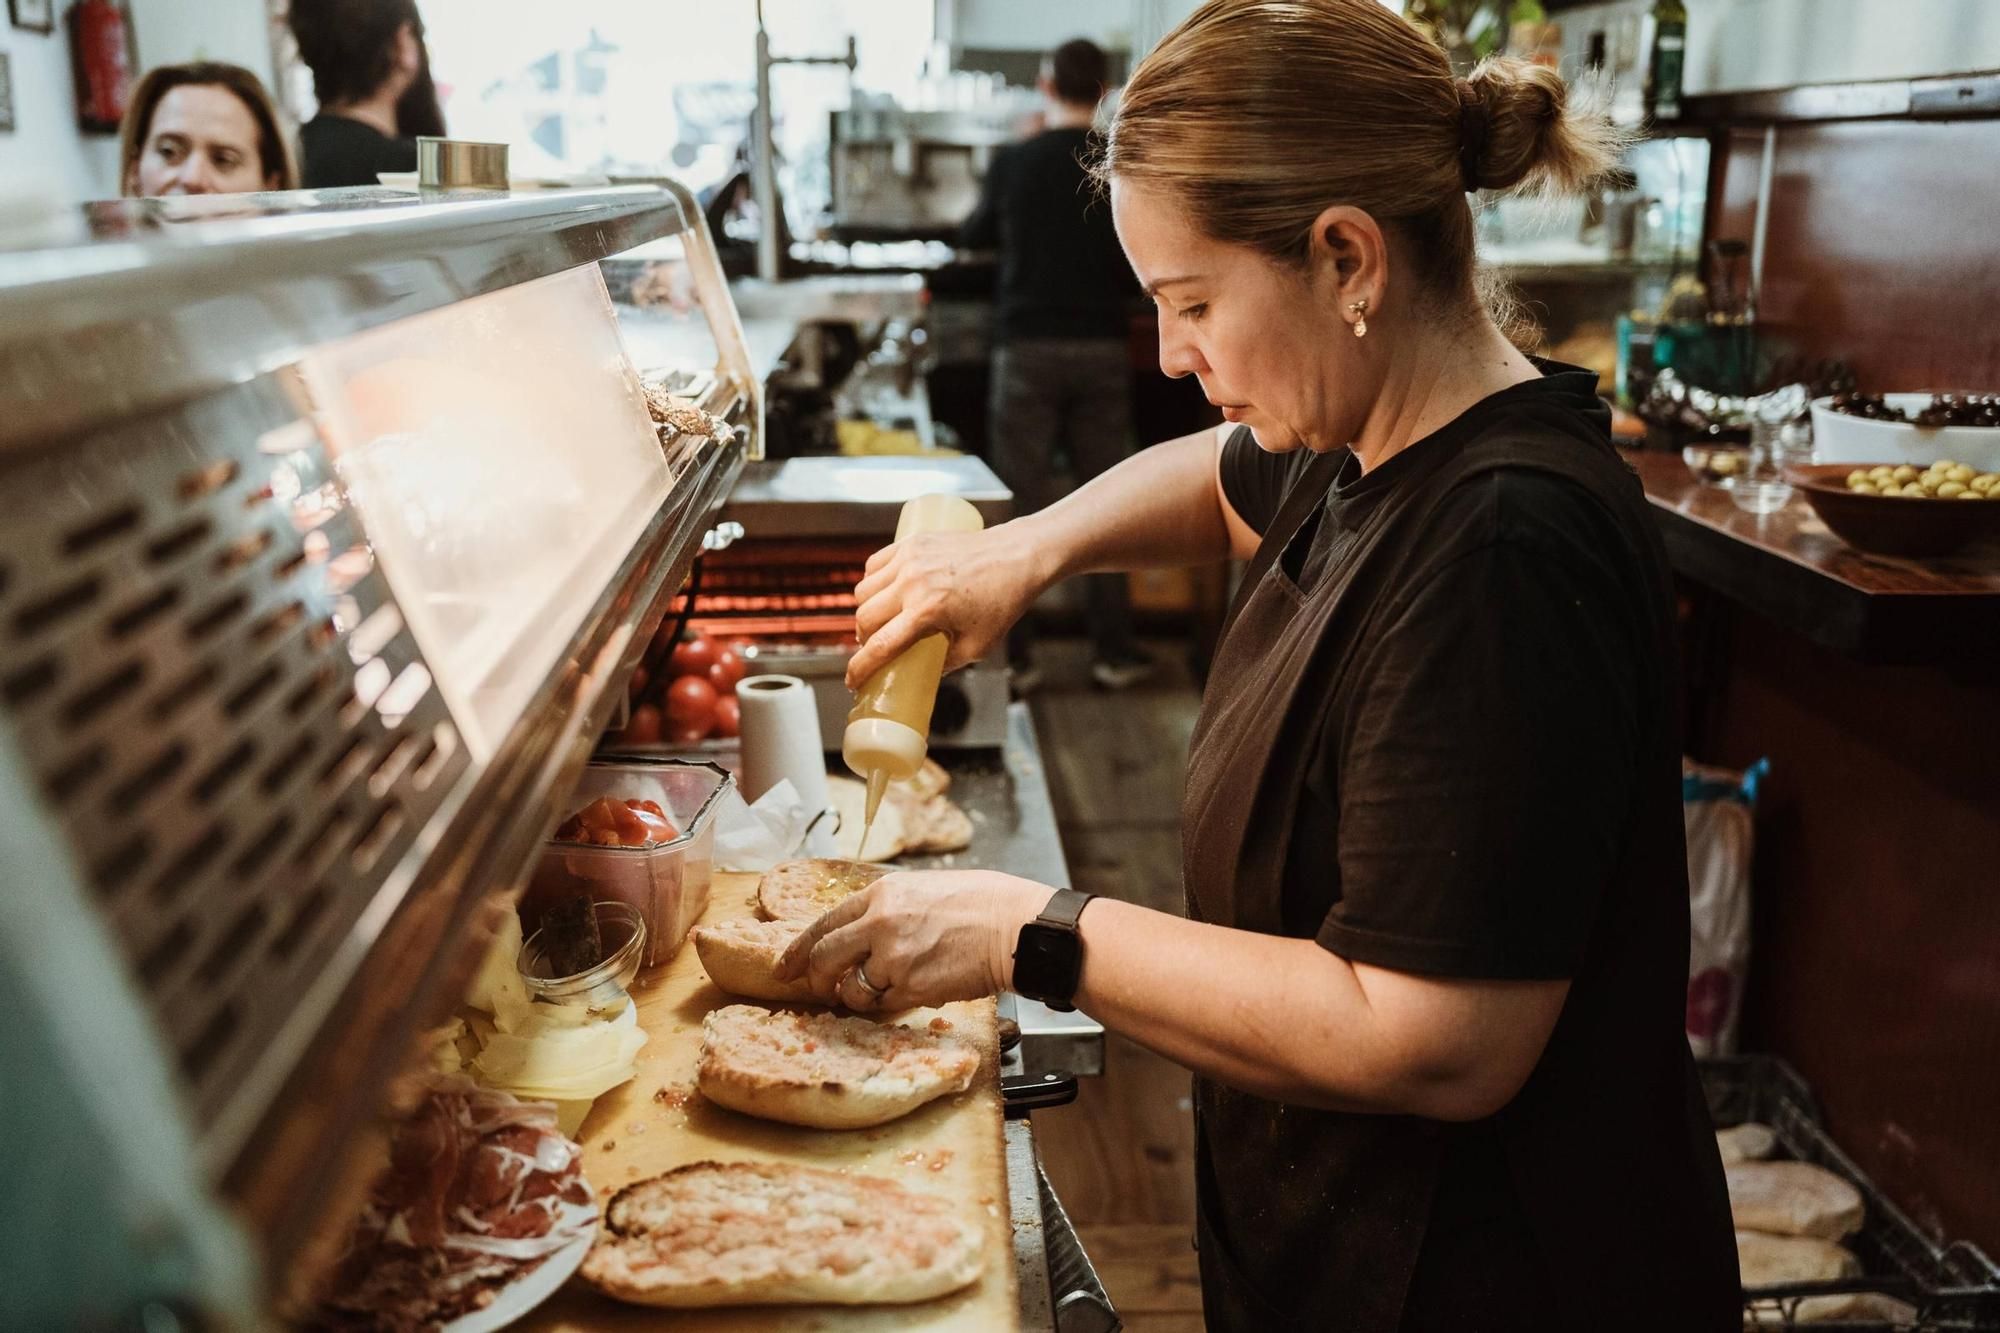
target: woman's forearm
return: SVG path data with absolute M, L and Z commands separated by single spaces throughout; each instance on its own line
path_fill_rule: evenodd
M 1420 1114 L 1442 1119 L 1469 1119 L 1489 1114 L 1509 1100 L 1538 1057 L 1568 987 L 1563 983 L 1454 982 L 1411 977 L 1353 965 L 1310 940 L 1273 936 L 1198 923 L 1115 900 L 1096 899 L 1083 916 L 1084 970 L 1075 1003 L 1107 1026 L 1215 1081 L 1275 1100 L 1339 1110 Z
M 1210 563 L 1229 556 L 1229 539 L 1215 491 L 1216 448 L 1214 431 L 1206 430 L 1144 449 L 1046 509 L 1014 522 L 1031 547 L 1046 558 L 1041 573 L 1048 584 L 1079 574 Z

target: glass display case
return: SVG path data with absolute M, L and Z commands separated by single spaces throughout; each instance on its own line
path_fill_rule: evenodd
M 9 1305 L 36 1326 L 120 1325 L 150 1301 L 248 1322 L 288 1276 L 307 1272 L 327 1219 L 350 1212 L 372 1164 L 367 1151 L 415 1037 L 449 1010 L 517 889 L 744 460 L 762 453 L 762 393 L 698 208 L 677 184 L 572 191 L 448 193 L 375 190 L 126 201 L 40 222 L 33 243 L 0 241 L 0 736 L 0 824 L 6 836 L 9 918 L 0 989 L 27 1008 L 0 1057 L 46 1095 L 16 1132 L 48 1137 L 50 1158 L 97 1164 L 14 1192 L 7 1216 L 73 1219 L 49 1237 L 49 1261 L 64 1272 L 117 1272 L 120 1282 L 52 1284 L 43 1304 Z M 41 959 L 93 958 L 83 975 L 48 970 Z M 246 1288 L 244 1254 L 268 1276 Z M 134 1108 L 130 1087 L 167 1090 Z M 129 1200 L 174 1198 L 149 1214 Z

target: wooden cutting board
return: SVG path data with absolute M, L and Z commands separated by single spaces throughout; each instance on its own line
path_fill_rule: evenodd
M 634 987 L 640 1024 L 650 1035 L 633 1080 L 601 1098 L 581 1128 L 585 1174 L 605 1204 L 626 1183 L 703 1160 L 792 1163 L 875 1174 L 952 1199 L 985 1232 L 987 1265 L 979 1283 L 951 1296 L 914 1306 L 772 1306 L 680 1311 L 621 1305 L 575 1280 L 515 1327 L 545 1333 L 594 1333 L 598 1330 L 658 1329 L 684 1333 L 747 1333 L 751 1330 L 855 1330 L 947 1330 L 977 1333 L 1018 1328 L 1018 1309 L 1005 1169 L 994 1001 L 964 1002 L 913 1012 L 902 1021 L 921 1023 L 941 1014 L 981 1050 L 982 1066 L 970 1091 L 938 1100 L 899 1120 L 870 1130 L 817 1131 L 758 1120 L 709 1104 L 694 1091 L 702 1021 L 708 1010 L 734 1001 L 709 982 L 690 941 L 670 961 L 643 974 Z M 704 924 L 754 914 L 755 875 L 717 875 Z

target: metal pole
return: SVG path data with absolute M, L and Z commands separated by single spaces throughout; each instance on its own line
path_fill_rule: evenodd
M 763 21 L 762 0 L 757 5 L 758 25 L 756 37 L 756 107 L 753 130 L 752 188 L 759 210 L 759 230 L 757 254 L 759 277 L 768 282 L 777 282 L 780 271 L 780 250 L 778 216 L 779 203 L 776 189 L 772 111 L 770 38 Z
M 1749 313 L 1754 316 L 1760 312 L 1766 241 L 1772 197 L 1777 128 L 1773 125 L 1766 127 L 1763 140 L 1755 206 L 1751 247 L 1749 293 Z

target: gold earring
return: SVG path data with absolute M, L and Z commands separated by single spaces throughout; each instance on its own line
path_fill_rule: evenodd
M 1358 338 L 1365 337 L 1367 332 L 1367 325 L 1365 316 L 1369 306 L 1368 300 L 1364 298 L 1350 304 L 1347 309 L 1356 316 L 1353 328 L 1354 336 Z

